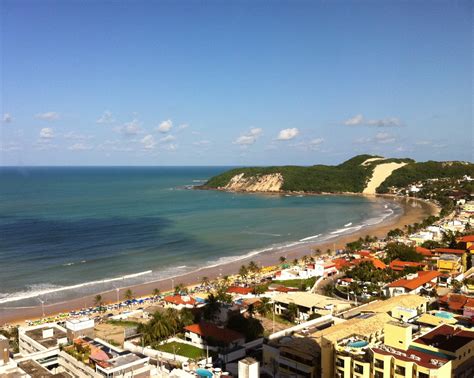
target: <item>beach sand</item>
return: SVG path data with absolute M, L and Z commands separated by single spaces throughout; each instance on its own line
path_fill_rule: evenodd
M 327 242 L 316 242 L 309 244 L 301 245 L 253 256 L 247 259 L 243 259 L 217 266 L 208 267 L 176 277 L 130 287 L 135 297 L 150 295 L 156 287 L 163 292 L 173 290 L 173 285 L 182 284 L 187 286 L 198 283 L 204 276 L 213 279 L 222 276 L 236 274 L 240 266 L 253 261 L 262 266 L 268 266 L 277 264 L 280 256 L 285 256 L 288 261 L 307 255 L 311 255 L 316 247 L 324 252 L 328 249 L 341 249 L 349 242 L 368 235 L 384 238 L 389 230 L 396 228 L 402 229 L 407 225 L 418 222 L 431 215 L 437 215 L 440 211 L 435 205 L 421 200 L 388 196 L 382 196 L 388 201 L 395 201 L 401 205 L 403 212 L 400 216 L 390 218 L 379 224 L 367 227 L 351 234 L 342 235 Z M 43 308 L 39 305 L 34 307 L 18 308 L 6 308 L 0 309 L 0 325 L 7 324 L 18 324 L 27 319 L 31 320 L 41 318 Z M 54 304 L 44 304 L 44 315 L 48 316 L 79 309 L 94 306 L 94 295 Z M 113 303 L 117 301 L 117 294 L 114 290 L 101 293 L 104 303 Z M 122 301 L 126 288 L 119 291 L 119 296 Z

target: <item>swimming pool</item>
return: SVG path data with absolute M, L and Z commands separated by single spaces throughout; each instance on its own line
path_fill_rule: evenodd
M 364 347 L 368 345 L 368 342 L 363 340 L 358 340 L 360 341 L 356 341 L 349 343 L 348 342 L 348 346 L 354 348 L 360 348 Z
M 196 369 L 196 373 L 201 377 L 213 377 L 213 373 L 208 370 L 204 369 Z
M 440 317 L 446 319 L 451 319 L 453 318 L 453 314 L 452 314 L 448 312 L 443 311 L 439 311 L 435 313 L 435 316 Z

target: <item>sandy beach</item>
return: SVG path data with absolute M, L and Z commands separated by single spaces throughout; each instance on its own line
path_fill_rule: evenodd
M 289 260 L 312 254 L 315 247 L 322 251 L 338 249 L 344 247 L 349 242 L 368 235 L 380 237 L 385 237 L 388 231 L 395 228 L 403 228 L 407 225 L 419 222 L 428 216 L 438 214 L 439 210 L 435 205 L 421 200 L 388 196 L 383 196 L 386 200 L 398 202 L 403 210 L 402 214 L 388 219 L 376 225 L 366 227 L 351 234 L 345 234 L 326 242 L 319 242 L 291 247 L 258 255 L 217 266 L 205 268 L 176 277 L 130 287 L 135 297 L 145 296 L 151 294 L 154 288 L 158 288 L 163 292 L 172 290 L 174 285 L 180 284 L 189 285 L 199 283 L 203 276 L 212 279 L 222 276 L 236 274 L 240 266 L 252 260 L 263 266 L 276 265 L 280 256 L 284 256 Z M 31 307 L 0 309 L 0 324 L 17 324 L 27 319 L 30 320 L 40 318 L 42 314 L 42 307 L 40 305 Z M 48 316 L 92 306 L 94 305 L 94 294 L 64 302 L 44 305 L 44 314 Z M 101 293 L 105 303 L 112 303 L 117 301 L 117 292 L 114 290 Z M 119 296 L 122 300 L 126 288 L 120 290 Z

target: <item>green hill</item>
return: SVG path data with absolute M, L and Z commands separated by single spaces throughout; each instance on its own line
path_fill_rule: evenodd
M 395 163 L 407 163 L 401 168 L 397 169 L 377 188 L 377 192 L 384 193 L 391 187 L 401 188 L 418 181 L 435 178 L 461 178 L 465 175 L 474 176 L 474 164 L 459 162 L 428 162 L 418 163 L 411 159 L 389 159 L 371 155 L 359 155 L 336 166 L 316 165 L 307 167 L 296 166 L 251 167 L 233 169 L 211 178 L 201 187 L 211 189 L 232 189 L 226 187 L 232 179 L 237 180 L 236 176 L 241 175 L 240 179 L 245 191 L 245 186 L 257 182 L 268 175 L 280 174 L 283 179 L 279 191 L 309 192 L 322 193 L 320 192 L 339 193 L 344 192 L 361 193 L 371 178 L 375 168 L 378 164 Z

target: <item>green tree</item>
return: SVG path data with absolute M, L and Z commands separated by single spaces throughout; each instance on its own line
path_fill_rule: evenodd
M 386 247 L 386 255 L 388 261 L 392 261 L 398 259 L 403 261 L 407 261 L 420 262 L 424 259 L 423 255 L 417 253 L 414 247 L 406 245 L 402 243 L 389 243 Z
M 291 322 L 294 322 L 298 314 L 298 308 L 296 304 L 294 303 L 289 303 L 287 308 L 284 312 L 284 317 Z
M 266 297 L 262 297 L 260 300 L 260 303 L 257 308 L 257 312 L 262 316 L 266 316 L 267 313 L 271 311 L 272 307 L 271 302 L 270 304 L 270 299 Z
M 103 299 L 102 295 L 98 294 L 94 297 L 94 305 L 100 307 L 102 307 L 103 303 Z
M 251 341 L 263 336 L 264 329 L 261 323 L 258 319 L 251 317 L 247 318 L 241 314 L 235 314 L 230 317 L 227 323 L 227 327 L 236 331 L 244 335 L 247 342 Z
M 220 309 L 220 304 L 216 296 L 212 293 L 207 297 L 207 299 L 206 304 L 204 308 L 203 315 L 206 320 L 213 321 L 217 315 Z
M 246 266 L 244 265 L 242 265 L 239 270 L 239 275 L 243 281 L 244 280 L 247 278 L 248 274 L 248 270 Z
M 126 290 L 124 294 L 124 298 L 127 300 L 132 300 L 134 297 L 134 295 L 131 289 L 130 288 Z
M 156 288 L 154 289 L 153 290 L 153 294 L 152 292 L 154 299 L 155 299 L 160 296 L 161 292 L 160 289 Z
M 282 256 L 279 257 L 279 261 L 282 265 L 283 264 L 286 262 L 286 257 Z

